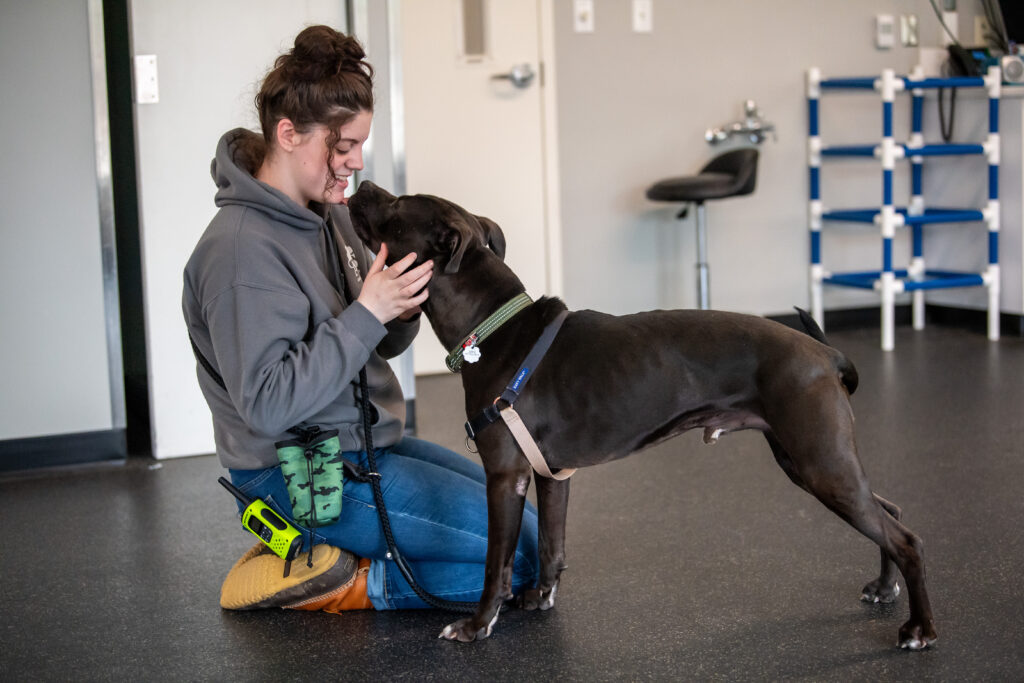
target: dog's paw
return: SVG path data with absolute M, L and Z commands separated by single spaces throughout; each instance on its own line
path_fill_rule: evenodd
M 898 644 L 900 648 L 912 650 L 922 650 L 932 645 L 937 638 L 937 634 L 933 626 L 930 621 L 926 624 L 919 624 L 908 621 L 900 628 Z
M 899 584 L 895 582 L 890 585 L 885 584 L 880 579 L 876 579 L 865 586 L 862 591 L 861 600 L 865 602 L 886 604 L 894 602 L 900 594 L 900 588 Z
M 528 590 L 523 593 L 521 601 L 521 607 L 526 610 L 537 610 L 546 611 L 554 606 L 558 585 L 557 583 L 547 591 L 537 588 Z
M 476 615 L 461 619 L 446 626 L 439 635 L 438 638 L 454 641 L 465 642 L 472 642 L 476 640 L 482 640 L 490 636 L 493 630 L 494 625 L 499 617 L 496 611 L 493 617 L 485 626 L 480 627 Z

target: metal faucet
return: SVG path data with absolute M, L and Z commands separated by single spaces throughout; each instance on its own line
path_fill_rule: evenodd
M 777 140 L 774 124 L 765 121 L 755 102 L 747 99 L 744 104 L 744 119 L 730 123 L 718 128 L 710 128 L 705 133 L 705 138 L 708 143 L 714 145 L 725 141 L 734 136 L 747 136 L 750 142 L 754 144 L 759 144 L 766 138 L 768 133 L 772 133 L 772 139 Z

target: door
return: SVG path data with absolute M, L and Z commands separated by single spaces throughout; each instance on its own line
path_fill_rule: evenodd
M 454 201 L 473 213 L 491 218 L 501 226 L 508 242 L 506 260 L 535 299 L 553 290 L 548 251 L 549 240 L 545 194 L 544 113 L 539 0 L 407 0 L 401 2 L 400 27 L 405 126 L 406 192 L 433 194 Z M 444 361 L 447 352 L 432 333 L 424 332 L 414 344 L 415 374 L 447 373 Z

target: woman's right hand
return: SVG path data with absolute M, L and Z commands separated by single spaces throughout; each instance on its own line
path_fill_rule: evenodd
M 382 244 L 380 250 L 370 268 L 357 301 L 369 310 L 382 324 L 386 324 L 409 310 L 417 309 L 428 297 L 427 285 L 433 274 L 433 262 L 429 261 L 409 270 L 416 259 L 416 253 L 411 253 L 388 268 L 384 266 L 388 251 L 386 244 Z

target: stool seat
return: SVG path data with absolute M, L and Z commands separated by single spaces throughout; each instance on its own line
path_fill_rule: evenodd
M 735 194 L 735 181 L 734 176 L 725 173 L 703 172 L 697 175 L 665 179 L 651 186 L 646 192 L 647 199 L 654 201 L 681 202 L 691 202 L 728 197 Z
M 703 167 L 698 174 L 664 179 L 649 187 L 646 192 L 646 197 L 653 201 L 695 203 L 697 208 L 696 222 L 698 286 L 697 291 L 699 308 L 706 309 L 710 307 L 709 287 L 709 269 L 707 261 L 707 234 L 704 201 L 750 194 L 755 190 L 758 151 L 749 147 L 727 152 L 716 157 Z M 677 218 L 683 218 L 688 214 L 685 206 Z
M 758 153 L 756 149 L 745 148 L 727 152 L 711 160 L 698 174 L 671 178 L 659 181 L 647 189 L 646 195 L 649 200 L 656 201 L 685 202 L 700 202 L 710 199 L 717 199 L 748 194 L 755 190 Z

